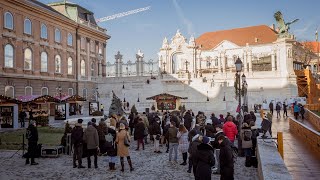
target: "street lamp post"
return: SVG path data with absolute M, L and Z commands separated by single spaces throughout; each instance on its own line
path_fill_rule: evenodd
M 236 86 L 238 86 L 238 94 L 239 102 L 238 100 L 239 113 L 238 118 L 239 116 L 239 122 L 238 131 L 240 134 L 242 127 L 242 122 L 243 120 L 241 104 L 241 82 L 240 74 L 242 70 L 242 66 L 243 64 L 240 58 L 238 57 L 236 61 L 235 60 L 236 74 L 237 82 Z M 242 148 L 242 141 L 240 135 L 238 135 L 238 156 L 242 157 L 244 156 L 244 152 Z M 244 78 L 246 77 L 243 74 Z
M 62 94 L 62 90 L 61 86 L 58 87 L 59 95 L 59 100 L 61 104 Z
M 96 87 L 95 99 L 97 103 L 98 101 L 98 87 Z
M 185 61 L 186 67 L 186 73 L 188 73 L 188 66 L 189 62 L 187 60 Z

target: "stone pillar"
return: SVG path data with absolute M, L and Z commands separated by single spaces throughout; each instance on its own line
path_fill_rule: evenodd
M 221 55 L 222 63 L 222 70 L 224 74 L 226 71 L 226 57 L 224 51 Z
M 90 46 L 90 40 L 91 42 L 90 38 L 86 38 L 86 46 L 87 44 L 86 51 L 86 58 L 85 60 L 86 64 L 86 68 L 85 70 L 86 76 L 88 79 L 89 81 L 91 78 L 91 64 L 90 55 L 91 51 Z
M 244 71 L 244 72 L 248 72 L 248 54 L 246 51 L 243 55 Z
M 249 72 L 252 72 L 252 51 L 249 51 L 248 55 L 249 67 Z
M 218 72 L 221 73 L 221 53 L 218 58 Z
M 272 71 L 275 71 L 276 69 L 275 55 L 274 50 L 271 55 L 271 59 Z
M 104 43 L 103 46 L 103 52 L 102 65 L 101 64 L 102 68 L 101 66 L 102 73 L 102 77 L 106 77 L 106 56 L 107 58 L 106 51 L 106 43 Z
M 120 67 L 122 65 L 120 65 L 122 61 L 122 56 L 119 51 L 118 52 L 115 56 L 115 61 L 116 59 L 115 66 L 116 69 L 115 70 L 115 75 L 116 77 L 120 77 L 120 74 L 122 74 L 120 70 L 121 70 Z
M 137 72 L 137 76 L 143 76 L 143 60 L 144 54 L 140 51 L 142 50 L 138 50 L 137 54 L 136 55 L 137 63 L 136 61 Z

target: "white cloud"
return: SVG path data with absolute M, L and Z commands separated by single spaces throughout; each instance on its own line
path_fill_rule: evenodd
M 183 24 L 186 25 L 189 36 L 190 36 L 194 34 L 193 28 L 193 24 L 190 20 L 186 18 L 179 4 L 178 5 L 178 0 L 173 0 L 173 4 L 177 13 L 179 17 L 182 21 Z

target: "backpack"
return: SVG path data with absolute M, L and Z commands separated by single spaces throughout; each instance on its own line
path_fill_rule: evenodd
M 114 146 L 114 138 L 112 134 L 110 133 L 109 133 L 105 135 L 106 145 L 104 145 L 108 148 L 110 148 Z
M 252 136 L 252 132 L 251 129 L 247 129 L 249 130 L 244 130 L 243 135 L 244 133 L 244 139 L 243 137 L 244 141 L 251 141 Z

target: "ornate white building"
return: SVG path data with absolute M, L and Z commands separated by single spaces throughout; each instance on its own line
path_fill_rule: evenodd
M 204 33 L 196 39 L 191 36 L 188 41 L 178 30 L 171 40 L 164 38 L 162 45 L 158 54 L 159 71 L 156 79 L 146 83 L 149 78 L 140 73 L 143 68 L 138 61 L 142 61 L 143 56 L 141 52 L 137 53 L 137 76 L 133 77 L 115 78 L 107 78 L 101 88 L 107 90 L 106 98 L 104 103 L 111 104 L 110 93 L 112 89 L 119 96 L 126 99 L 131 105 L 136 104 L 141 112 L 145 108 L 150 108 L 154 102 L 146 100 L 146 98 L 152 96 L 163 93 L 167 93 L 183 97 L 189 98 L 180 102 L 195 111 L 223 113 L 236 110 L 237 102 L 234 85 L 235 79 L 235 60 L 239 57 L 243 63 L 243 71 L 240 73 L 245 75 L 248 86 L 248 105 L 250 109 L 255 104 L 260 104 L 265 100 L 269 102 L 273 100 L 282 102 L 298 96 L 297 77 L 294 71 L 303 69 L 312 56 L 302 45 L 293 38 L 278 38 L 278 34 L 274 29 L 264 25 L 256 26 Z M 140 102 L 136 102 L 138 97 Z

